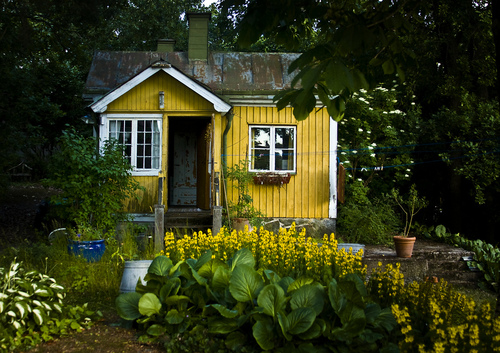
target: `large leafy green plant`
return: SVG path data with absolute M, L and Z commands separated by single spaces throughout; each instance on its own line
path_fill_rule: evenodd
M 197 332 L 206 328 L 212 335 L 224 335 L 227 348 L 232 351 L 240 351 L 249 347 L 263 350 L 299 352 L 305 350 L 326 351 L 328 346 L 336 346 L 340 350 L 353 348 L 373 352 L 397 350 L 396 346 L 390 343 L 389 335 L 396 324 L 389 308 L 382 309 L 379 305 L 369 301 L 365 285 L 358 275 L 349 275 L 340 281 L 333 280 L 325 286 L 308 278 L 281 277 L 269 270 L 256 270 L 253 255 L 248 249 L 242 249 L 226 262 L 212 258 L 211 252 L 206 252 L 197 260 L 191 259 L 174 264 L 167 257 L 161 256 L 156 258 L 151 265 L 145 278 L 148 283 L 144 286 L 138 282 L 136 292 L 121 294 L 116 301 L 118 312 L 122 318 L 142 323 L 150 336 L 159 337 L 166 333 Z
M 21 263 L 14 261 L 9 268 L 0 268 L 0 351 L 9 351 L 21 346 L 31 346 L 43 341 L 51 340 L 54 336 L 66 334 L 73 330 L 80 330 L 85 326 L 90 325 L 93 313 L 86 309 L 86 304 L 82 307 L 76 306 L 66 306 L 63 301 L 66 294 L 65 288 L 58 284 L 55 279 L 36 271 L 26 271 L 21 267 Z
M 101 149 L 98 148 L 98 140 L 94 138 L 86 138 L 73 131 L 65 131 L 60 141 L 61 145 L 60 153 L 55 156 L 51 169 L 52 173 L 48 183 L 58 188 L 62 189 L 62 193 L 56 196 L 52 202 L 65 205 L 65 217 L 68 221 L 76 223 L 77 227 L 98 229 L 105 233 L 110 233 L 114 232 L 117 222 L 126 218 L 123 212 L 124 201 L 131 197 L 136 196 L 135 191 L 140 188 L 138 182 L 133 179 L 131 175 L 132 166 L 123 158 L 123 147 L 113 141 L 106 141 Z

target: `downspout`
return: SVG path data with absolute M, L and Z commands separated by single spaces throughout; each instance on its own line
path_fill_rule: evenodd
M 227 136 L 232 125 L 232 121 L 234 116 L 232 109 L 226 114 L 227 118 L 227 124 L 225 129 L 223 133 L 222 150 L 223 153 L 222 158 L 222 167 L 221 171 L 222 177 L 222 185 L 224 189 L 224 198 L 226 201 L 226 208 L 228 207 L 227 202 L 227 181 L 226 177 L 227 165 Z M 229 219 L 229 215 L 228 213 L 228 217 Z
M 222 145 L 223 151 L 222 166 L 224 173 L 227 166 L 227 135 L 229 131 L 231 128 L 232 122 L 234 115 L 232 112 L 232 108 L 226 115 L 227 117 L 227 124 L 225 129 L 223 133 L 223 147 Z

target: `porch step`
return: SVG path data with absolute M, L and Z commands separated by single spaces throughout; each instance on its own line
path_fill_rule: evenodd
M 165 213 L 165 228 L 192 229 L 207 229 L 213 227 L 213 217 L 211 211 L 199 210 L 185 210 L 181 209 L 179 210 L 170 210 Z
M 473 252 L 449 245 L 435 242 L 423 239 L 417 239 L 414 249 L 413 254 L 411 258 L 400 258 L 396 257 L 395 250 L 387 247 L 379 246 L 366 246 L 363 261 L 367 266 L 368 277 L 380 261 L 384 266 L 390 263 L 394 265 L 400 262 L 400 269 L 404 276 L 407 283 L 414 281 L 424 281 L 427 277 L 432 278 L 443 279 L 452 285 L 473 288 L 477 288 L 478 284 L 483 277 L 483 273 L 470 270 L 464 258 L 473 256 Z

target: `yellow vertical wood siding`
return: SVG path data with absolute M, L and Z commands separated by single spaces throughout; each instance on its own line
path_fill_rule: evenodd
M 173 111 L 178 111 L 182 112 L 191 111 L 213 111 L 213 105 L 208 101 L 162 71 L 159 72 L 135 87 L 108 105 L 108 112 L 160 112 L 159 107 L 159 91 L 165 91 L 165 106 L 162 112 Z
M 290 107 L 280 111 L 276 108 L 266 107 L 234 107 L 234 116 L 231 130 L 228 135 L 228 165 L 234 165 L 240 160 L 248 158 L 249 130 L 249 125 L 297 125 L 297 162 L 296 175 L 292 175 L 290 183 L 281 187 L 270 185 L 251 185 L 251 192 L 254 202 L 254 206 L 261 210 L 269 217 L 312 218 L 327 218 L 329 202 L 329 116 L 325 109 L 314 112 L 304 121 L 298 123 L 294 118 Z M 228 182 L 228 195 L 230 200 L 236 200 L 237 194 Z

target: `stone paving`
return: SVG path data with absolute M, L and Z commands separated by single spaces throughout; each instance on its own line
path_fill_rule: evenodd
M 389 263 L 395 264 L 399 262 L 401 265 L 401 271 L 405 276 L 405 280 L 409 282 L 415 281 L 420 281 L 434 277 L 438 280 L 442 278 L 451 284 L 472 288 L 477 288 L 478 283 L 482 277 L 482 273 L 470 270 L 465 259 L 472 257 L 474 253 L 454 246 L 425 239 L 418 239 L 415 243 L 413 253 L 411 258 L 397 258 L 395 250 L 385 246 L 379 246 L 367 245 L 365 248 L 365 253 L 363 261 L 368 267 L 367 275 L 369 275 L 372 269 L 376 267 L 379 262 L 385 265 Z

